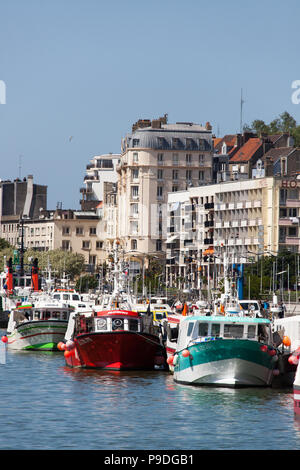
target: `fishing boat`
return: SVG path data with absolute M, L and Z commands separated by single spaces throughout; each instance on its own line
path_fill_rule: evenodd
M 17 350 L 38 350 L 49 351 L 58 350 L 57 346 L 64 338 L 67 329 L 69 317 L 73 309 L 67 305 L 52 299 L 47 295 L 41 295 L 34 305 L 30 304 L 29 305 L 23 304 L 11 310 L 6 333 L 7 343 L 8 349 Z
M 151 370 L 164 361 L 163 352 L 163 346 L 161 342 L 160 329 L 159 325 L 154 325 L 150 309 L 143 314 L 133 310 L 134 299 L 130 300 L 130 295 L 124 292 L 123 273 L 124 269 L 118 259 L 118 244 L 116 242 L 114 252 L 114 290 L 108 301 L 103 298 L 103 303 L 92 310 L 83 314 L 75 313 L 71 315 L 65 338 L 64 345 L 60 345 L 61 349 L 66 349 L 64 354 L 67 366 L 78 367 L 117 370 Z
M 172 364 L 174 368 L 174 378 L 176 382 L 195 385 L 209 385 L 234 387 L 251 386 L 267 386 L 271 385 L 278 360 L 277 351 L 272 342 L 272 335 L 271 322 L 267 319 L 228 315 L 198 316 L 193 315 L 182 319 L 179 324 L 179 334 L 175 352 L 173 356 Z

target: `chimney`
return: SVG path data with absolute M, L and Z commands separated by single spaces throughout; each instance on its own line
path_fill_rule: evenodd
M 212 126 L 211 126 L 210 122 L 206 122 L 205 126 L 206 130 L 212 130 Z

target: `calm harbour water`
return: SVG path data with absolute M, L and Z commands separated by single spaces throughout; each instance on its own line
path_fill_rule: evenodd
M 300 420 L 294 419 L 292 389 L 277 390 L 271 389 L 235 389 L 184 386 L 174 383 L 171 375 L 163 371 L 143 372 L 117 372 L 86 370 L 74 370 L 66 367 L 62 353 L 22 352 L 7 351 L 7 363 L 0 365 L 1 396 L 0 409 L 0 450 L 18 450 L 152 450 L 233 450 L 300 450 Z

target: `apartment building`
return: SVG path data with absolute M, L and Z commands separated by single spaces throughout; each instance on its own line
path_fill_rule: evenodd
M 93 211 L 78 211 L 59 209 L 54 210 L 42 210 L 38 218 L 30 219 L 23 219 L 23 237 L 25 249 L 33 249 L 39 251 L 45 251 L 59 249 L 66 251 L 71 251 L 83 255 L 87 269 L 93 272 L 100 265 L 104 262 L 105 258 L 104 242 L 99 231 L 99 226 L 100 218 L 99 214 Z M 20 238 L 21 225 L 19 225 L 18 229 Z
M 167 222 L 168 230 L 166 267 L 166 274 L 171 286 L 182 282 L 181 287 L 188 287 L 199 288 L 202 277 L 212 275 L 208 272 L 212 264 L 220 264 L 225 250 L 232 263 L 248 263 L 250 259 L 256 259 L 260 256 L 272 253 L 276 254 L 279 250 L 286 249 L 299 252 L 300 189 L 300 181 L 290 178 L 286 179 L 271 177 L 248 180 L 240 180 L 190 189 L 179 194 L 169 194 Z
M 22 180 L 17 178 L 13 181 L 8 180 L 4 181 L 0 181 L 0 236 L 11 244 L 16 246 L 18 242 L 19 232 L 19 222 L 21 218 L 34 218 L 39 216 L 41 210 L 46 209 L 47 205 L 47 186 L 35 184 L 32 175 L 29 175 Z
M 121 157 L 117 170 L 119 175 L 118 186 L 118 218 L 119 222 L 118 231 L 124 250 L 136 258 L 136 263 L 140 262 L 139 258 L 155 256 L 164 257 L 167 230 L 166 222 L 168 193 L 185 190 L 190 187 L 209 184 L 212 180 L 212 131 L 209 122 L 204 126 L 192 123 L 182 123 L 168 124 L 166 115 L 161 118 L 153 120 L 141 120 L 134 124 L 131 132 L 122 140 Z
M 82 199 L 80 200 L 81 210 L 96 210 L 97 206 L 104 200 L 104 189 L 106 183 L 116 184 L 118 179 L 118 175 L 116 171 L 116 167 L 120 160 L 120 154 L 114 154 L 110 153 L 108 154 L 103 154 L 99 156 L 94 156 L 86 167 L 86 174 L 84 177 L 84 181 L 85 187 L 80 188 L 80 192 L 82 195 Z

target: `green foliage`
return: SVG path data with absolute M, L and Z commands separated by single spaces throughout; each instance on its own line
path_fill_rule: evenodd
M 88 292 L 89 289 L 93 289 L 97 288 L 98 284 L 98 281 L 96 277 L 88 274 L 81 276 L 78 280 L 77 278 L 75 289 L 79 292 Z
M 38 258 L 39 268 L 40 266 L 41 271 L 45 271 L 49 263 L 55 277 L 62 277 L 64 273 L 70 276 L 71 279 L 81 274 L 84 270 L 84 257 L 79 254 L 57 249 L 58 250 L 46 251 L 42 252 L 31 250 L 26 251 L 24 258 L 24 264 L 30 264 L 27 258 Z
M 0 250 L 2 250 L 6 248 L 10 248 L 11 246 L 9 242 L 2 238 L 0 238 Z
M 273 135 L 271 134 L 285 133 L 289 132 L 293 137 L 295 141 L 295 146 L 300 146 L 300 125 L 298 125 L 295 119 L 286 111 L 281 113 L 279 117 L 274 119 L 267 125 L 263 120 L 257 119 L 252 122 L 251 129 L 256 132 L 258 136 L 264 134 Z M 250 130 L 249 126 L 245 125 L 243 130 Z
M 286 250 L 279 253 L 278 256 L 271 256 L 263 257 L 256 262 L 245 266 L 244 271 L 244 298 L 248 297 L 252 298 L 261 299 L 265 298 L 267 293 L 268 294 L 273 291 L 273 286 L 275 291 L 282 290 L 292 289 L 297 281 L 298 271 L 298 262 L 300 264 L 299 255 Z M 250 293 L 249 290 L 249 284 L 250 286 Z

